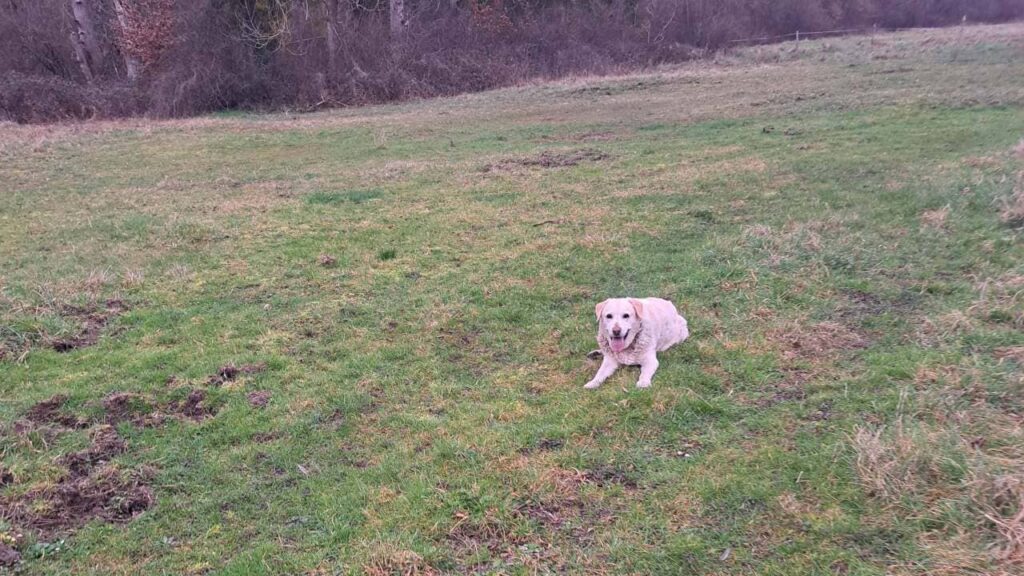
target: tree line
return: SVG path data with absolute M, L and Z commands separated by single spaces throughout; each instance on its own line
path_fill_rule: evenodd
M 0 0 L 0 119 L 26 122 L 133 115 L 186 116 L 224 109 L 310 109 L 460 93 L 517 83 L 527 79 L 616 72 L 693 58 L 726 45 L 733 39 L 832 29 L 864 27 L 895 28 L 1003 21 L 1024 16 L 1024 0 Z

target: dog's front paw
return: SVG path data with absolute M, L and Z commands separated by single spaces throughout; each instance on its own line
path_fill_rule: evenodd
M 648 388 L 652 385 L 650 380 L 640 380 L 636 383 L 636 387 L 641 389 Z
M 595 380 L 592 380 L 583 386 L 586 389 L 594 389 L 598 388 L 601 384 L 602 383 Z

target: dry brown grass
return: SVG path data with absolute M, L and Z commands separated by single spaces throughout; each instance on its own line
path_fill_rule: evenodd
M 994 357 L 1001 361 L 1009 360 L 1021 365 L 1024 366 L 1024 346 L 1010 346 L 997 348 L 994 352 Z
M 890 508 L 900 509 L 914 500 L 922 500 L 932 510 L 962 506 L 988 528 L 988 533 L 950 539 L 934 534 L 927 537 L 933 560 L 944 569 L 936 573 L 956 573 L 955 568 L 961 569 L 986 563 L 980 550 L 988 549 L 990 558 L 999 566 L 1006 568 L 1024 563 L 1024 487 L 1020 475 L 1024 470 L 1024 460 L 985 455 L 982 448 L 986 440 L 982 437 L 965 438 L 953 430 L 929 426 L 920 423 L 908 424 L 901 420 L 893 428 L 860 426 L 851 438 L 856 454 L 855 464 L 858 475 L 868 494 Z M 966 481 L 954 481 L 948 470 L 961 459 L 969 469 Z M 993 471 L 992 461 L 999 461 L 1002 472 Z M 963 503 L 964 493 L 968 503 Z
M 978 298 L 968 309 L 968 313 L 977 318 L 1007 324 L 1019 329 L 1024 327 L 1024 275 L 1008 273 L 995 278 L 988 278 L 978 283 L 976 287 Z
M 362 566 L 363 572 L 368 576 L 432 576 L 441 573 L 434 568 L 421 556 L 415 552 L 390 544 L 378 543 L 370 548 L 367 559 Z
M 996 475 L 978 473 L 976 479 L 971 485 L 972 500 L 983 515 L 991 524 L 998 537 L 990 546 L 990 551 L 994 558 L 1006 564 L 1024 566 L 1024 479 L 1021 475 L 1022 469 L 1017 469 L 1015 473 Z
M 1001 220 L 1006 224 L 1015 227 L 1024 226 L 1024 171 L 1017 173 L 1017 181 L 1009 197 L 1003 200 L 1000 212 Z
M 921 223 L 923 227 L 938 230 L 945 230 L 948 218 L 951 210 L 949 205 L 933 210 L 929 210 L 922 213 L 920 217 Z
M 925 426 L 909 426 L 900 420 L 891 429 L 884 426 L 858 426 L 851 439 L 856 453 L 855 466 L 859 477 L 869 495 L 891 506 L 899 506 L 906 497 L 924 494 L 942 475 L 942 454 L 937 447 L 948 442 L 944 431 Z
M 948 524 L 922 536 L 922 546 L 930 552 L 932 574 L 958 574 L 968 570 L 989 573 L 1012 573 L 1024 565 L 1024 419 L 988 403 L 990 380 L 975 366 L 921 366 L 915 379 L 917 390 L 903 394 L 901 404 L 905 413 L 891 426 L 859 426 L 851 437 L 856 472 L 867 493 L 896 514 L 924 507 L 932 511 L 957 509 L 983 530 Z M 996 357 L 1015 359 L 1021 352 L 1016 347 L 997 350 Z
M 973 574 L 991 576 L 1009 576 L 1010 572 L 994 569 L 991 557 L 978 541 L 977 535 L 967 530 L 960 530 L 951 534 L 946 534 L 935 531 L 922 534 L 917 539 L 918 545 L 927 553 L 929 560 L 926 570 L 920 565 L 900 567 L 893 573 L 935 576 L 962 576 L 966 574 Z

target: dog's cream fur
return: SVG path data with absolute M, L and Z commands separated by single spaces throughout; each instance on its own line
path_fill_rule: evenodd
M 687 322 L 670 301 L 658 298 L 617 298 L 604 301 L 596 305 L 595 311 L 599 324 L 597 340 L 604 358 L 596 376 L 584 386 L 588 389 L 597 388 L 622 365 L 639 365 L 642 371 L 636 385 L 639 389 L 649 387 L 653 376 L 659 365 L 656 354 L 687 339 L 689 335 Z

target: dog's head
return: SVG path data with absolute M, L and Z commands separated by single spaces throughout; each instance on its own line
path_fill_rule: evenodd
M 596 304 L 595 311 L 599 324 L 599 329 L 607 338 L 611 349 L 616 352 L 620 352 L 630 346 L 640 329 L 643 313 L 643 305 L 639 300 L 628 298 L 612 298 Z

